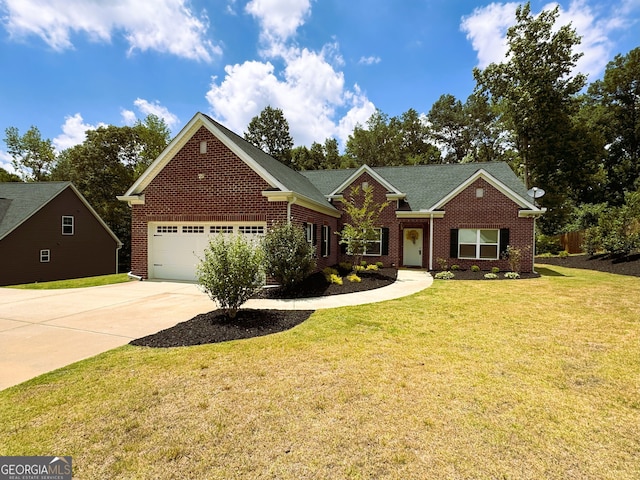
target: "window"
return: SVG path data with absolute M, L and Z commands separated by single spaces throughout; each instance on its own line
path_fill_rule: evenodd
M 210 232 L 208 233 L 215 234 L 223 233 L 225 234 L 229 234 L 233 233 L 233 226 L 223 226 L 217 225 L 215 226 L 210 226 Z
M 177 233 L 178 231 L 178 227 L 176 226 L 157 226 L 157 233 Z
M 264 233 L 264 226 L 257 226 L 253 225 L 255 226 L 240 226 L 238 231 L 242 234 L 263 235 Z
M 377 238 L 374 240 L 365 241 L 364 254 L 366 256 L 378 256 L 382 254 L 382 228 L 374 228 L 375 232 L 376 232 Z
M 305 223 L 305 230 L 306 238 L 307 242 L 311 244 L 311 245 L 315 245 L 317 240 L 316 236 L 316 232 L 315 225 L 312 223 Z
M 499 258 L 499 250 L 500 230 L 494 229 L 460 229 L 458 233 L 458 258 L 475 259 L 488 259 L 495 260 Z
M 72 216 L 62 216 L 62 235 L 74 235 L 74 217 Z
M 330 226 L 324 225 L 322 228 L 322 257 L 328 257 L 330 254 L 331 235 L 331 231 Z
M 40 262 L 42 263 L 46 263 L 50 262 L 50 250 L 48 249 L 42 249 L 44 250 L 40 250 Z
M 182 233 L 193 233 L 197 234 L 200 233 L 204 233 L 204 226 L 182 226 Z

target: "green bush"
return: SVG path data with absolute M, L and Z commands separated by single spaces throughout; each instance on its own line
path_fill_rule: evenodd
M 498 277 L 499 276 L 495 273 L 486 273 L 485 275 L 484 273 L 484 278 L 490 280 L 497 279 Z
M 357 283 L 361 282 L 361 278 L 359 276 L 354 273 L 351 274 L 347 276 L 347 278 L 348 281 L 353 283 Z
M 378 266 L 374 264 L 371 264 L 366 266 L 366 271 L 376 271 L 378 270 Z
M 435 275 L 435 279 L 448 280 L 453 279 L 455 276 L 453 272 L 449 271 L 441 271 L 443 272 L 439 272 Z
M 264 252 L 265 272 L 285 289 L 289 289 L 304 280 L 316 268 L 316 263 L 313 257 L 314 249 L 306 239 L 305 232 L 302 227 L 291 223 L 279 223 L 270 228 L 263 239 L 262 244 Z
M 451 266 L 451 270 L 454 271 L 456 271 L 460 269 L 460 266 L 456 264 L 455 264 Z
M 217 302 L 230 318 L 235 318 L 239 308 L 264 285 L 263 257 L 262 248 L 253 244 L 242 235 L 235 235 L 230 237 L 220 234 L 211 240 L 204 252 L 204 257 L 197 266 L 196 272 L 199 285 L 209 296 L 213 301 Z
M 339 269 L 343 272 L 349 272 L 351 271 L 353 267 L 352 263 L 343 261 L 338 264 Z
M 440 270 L 443 271 L 447 271 L 448 269 L 448 259 L 440 257 L 439 256 L 436 260 L 436 262 L 438 265 Z
M 379 269 L 384 268 L 384 266 L 383 262 L 379 262 L 381 261 L 375 263 L 377 264 L 375 264 Z
M 541 234 L 536 236 L 536 254 L 540 254 L 549 253 L 553 255 L 557 255 L 563 248 L 559 238 L 556 238 Z
M 559 252 L 558 257 L 561 258 L 567 258 L 569 256 L 569 252 L 565 250 Z
M 498 274 L 500 271 L 501 270 L 497 267 L 492 267 L 491 269 L 491 273 L 494 274 Z
M 480 272 L 481 269 L 480 268 L 478 265 L 472 265 L 471 267 L 471 271 L 474 272 Z
M 334 284 L 341 285 L 343 284 L 343 280 L 342 279 L 339 275 L 335 274 L 331 274 L 328 278 L 329 283 Z
M 329 283 L 332 283 L 331 278 L 333 275 L 338 276 L 339 272 L 335 268 L 327 267 L 323 269 L 323 273 L 326 279 Z

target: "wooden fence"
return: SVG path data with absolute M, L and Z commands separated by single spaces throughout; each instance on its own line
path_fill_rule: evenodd
M 583 253 L 582 245 L 584 240 L 584 231 L 575 231 L 555 236 L 560 242 L 564 250 L 571 254 Z

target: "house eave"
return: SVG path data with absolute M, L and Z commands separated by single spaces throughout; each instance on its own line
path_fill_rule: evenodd
M 121 201 L 126 202 L 130 205 L 128 206 L 137 205 L 144 205 L 145 203 L 145 198 L 144 194 L 140 194 L 142 195 L 128 195 L 116 196 L 117 200 Z
M 534 217 L 534 218 L 542 216 L 548 210 L 545 208 L 540 208 L 542 209 L 530 210 L 520 210 L 518 214 L 519 218 L 525 218 Z
M 396 217 L 399 219 L 411 219 L 440 218 L 444 218 L 445 214 L 445 211 L 439 210 L 438 211 L 432 210 L 423 210 L 419 211 L 396 211 Z
M 341 213 L 333 207 L 329 205 L 323 205 L 310 198 L 298 193 L 289 191 L 263 191 L 262 194 L 270 202 L 287 202 L 294 204 L 337 218 L 341 217 Z

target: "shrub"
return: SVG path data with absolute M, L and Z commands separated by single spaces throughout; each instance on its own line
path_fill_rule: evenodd
M 520 272 L 521 268 L 521 264 L 523 255 L 523 249 L 508 245 L 504 256 L 508 261 L 510 268 L 512 272 Z M 524 251 L 528 251 L 529 247 L 525 247 Z
M 339 269 L 344 272 L 349 272 L 351 271 L 353 267 L 352 263 L 343 261 L 338 264 Z
M 363 261 L 360 262 L 360 266 L 363 267 L 365 267 L 366 268 L 368 264 L 367 262 L 363 260 Z
M 342 279 L 339 275 L 335 274 L 331 274 L 328 278 L 329 283 L 334 284 L 341 285 L 343 284 L 343 280 Z
M 508 279 L 518 279 L 520 278 L 520 274 L 516 272 L 508 272 L 504 274 L 504 277 Z
M 441 271 L 445 271 L 448 270 L 448 260 L 445 258 L 440 257 L 436 259 L 436 263 L 438 264 L 439 268 Z
M 536 236 L 536 254 L 550 253 L 553 255 L 557 255 L 563 248 L 559 238 L 555 237 L 557 238 L 541 234 Z
M 331 279 L 330 281 L 332 275 L 338 276 L 339 271 L 334 268 L 328 267 L 327 267 L 323 269 L 323 273 L 326 279 L 330 284 L 331 283 Z
M 435 276 L 436 279 L 445 280 L 449 280 L 454 278 L 455 276 L 453 272 L 449 271 L 441 271 L 443 272 L 438 272 Z
M 452 271 L 456 271 L 460 269 L 460 266 L 456 264 L 454 265 L 452 265 L 451 268 Z
M 559 252 L 558 257 L 561 258 L 567 258 L 569 256 L 569 252 L 565 250 Z
M 381 261 L 375 263 L 377 264 L 375 264 L 379 269 L 384 268 L 384 266 L 383 262 L 379 262 Z
M 369 264 L 371 265 L 367 265 L 366 270 L 369 271 L 376 271 L 378 270 L 378 266 L 374 264 Z
M 262 249 L 254 245 L 242 235 L 237 235 L 229 237 L 221 234 L 211 240 L 204 252 L 204 257 L 197 266 L 196 272 L 199 284 L 205 293 L 223 309 L 230 318 L 235 318 L 239 308 L 264 285 L 263 254 Z
M 492 267 L 491 269 L 491 273 L 494 274 L 498 274 L 500 271 L 501 270 L 497 267 Z
M 601 239 L 599 234 L 599 230 L 596 226 L 585 230 L 581 247 L 588 255 L 593 256 L 601 247 Z
M 357 275 L 354 273 L 351 274 L 347 276 L 347 278 L 348 281 L 353 283 L 353 282 L 357 283 L 361 282 L 361 278 Z
M 364 271 L 365 269 L 365 267 L 360 265 L 357 265 L 353 266 L 353 271 L 358 272 Z
M 278 223 L 268 230 L 262 242 L 264 252 L 266 273 L 274 279 L 285 289 L 289 289 L 304 280 L 316 268 L 316 263 L 313 257 L 313 247 L 307 242 L 305 232 L 301 226 L 288 223 Z
M 484 278 L 490 280 L 497 279 L 498 277 L 499 276 L 495 273 L 486 273 L 485 275 L 484 273 Z
M 480 272 L 480 267 L 477 265 L 472 265 L 471 267 L 471 271 L 474 272 Z

